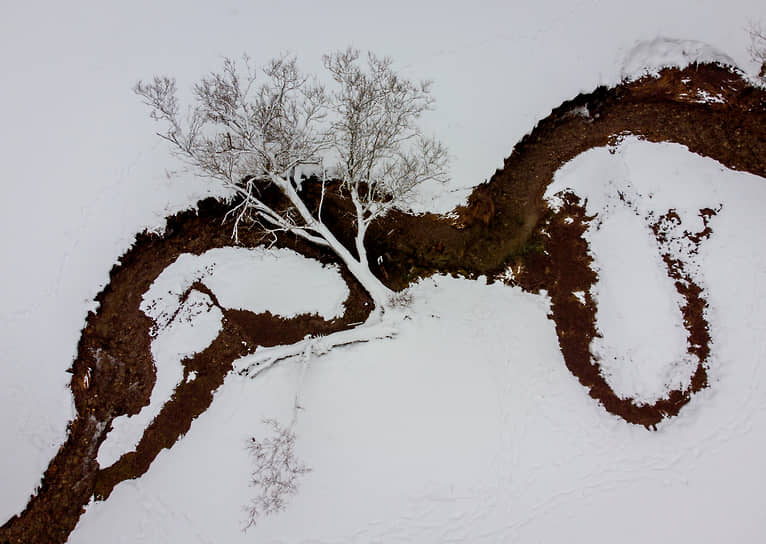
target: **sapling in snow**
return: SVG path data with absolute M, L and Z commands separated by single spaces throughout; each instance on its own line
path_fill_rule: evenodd
M 295 444 L 296 437 L 292 427 L 284 427 L 275 420 L 268 419 L 263 422 L 270 427 L 271 436 L 259 440 L 252 436 L 246 444 L 253 461 L 253 467 L 250 478 L 250 484 L 259 492 L 246 508 L 248 519 L 245 529 L 255 526 L 260 518 L 283 511 L 291 496 L 297 493 L 300 478 L 311 470 L 296 457 Z

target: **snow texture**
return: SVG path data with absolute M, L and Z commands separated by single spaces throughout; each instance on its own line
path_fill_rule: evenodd
M 229 247 L 211 250 L 201 255 L 183 254 L 162 272 L 144 295 L 141 310 L 154 320 L 156 328 L 151 348 L 157 374 L 149 405 L 133 416 L 121 416 L 112 421 L 113 428 L 99 450 L 98 461 L 101 467 L 108 467 L 127 452 L 135 450 L 144 430 L 156 416 L 183 378 L 182 360 L 207 348 L 221 331 L 223 314 L 207 295 L 193 289 L 182 303 L 182 296 L 197 280 L 206 285 L 225 309 L 240 309 L 260 313 L 268 310 L 281 317 L 293 317 L 300 313 L 317 313 L 328 319 L 342 315 L 344 302 L 349 292 L 336 267 L 327 267 L 287 249 L 252 249 Z
M 316 313 L 326 319 L 343 316 L 344 302 L 350 293 L 336 266 L 325 266 L 288 249 L 244 248 L 227 247 L 210 250 L 201 255 L 183 254 L 158 277 L 143 298 L 141 309 L 161 327 L 176 313 L 181 296 L 198 280 L 214 292 L 220 304 L 227 309 L 247 310 L 256 313 L 270 312 L 281 317 L 289 318 L 304 313 Z
M 396 339 L 338 349 L 310 363 L 301 384 L 302 363 L 280 365 L 253 381 L 230 374 L 211 406 L 172 450 L 162 452 L 144 478 L 119 484 L 107 503 L 92 503 L 69 542 L 96 542 L 110 534 L 129 542 L 189 541 L 194 542 L 513 542 L 581 540 L 639 542 L 691 538 L 700 542 L 716 542 L 730 534 L 743 541 L 752 540 L 761 518 L 761 443 L 766 424 L 766 386 L 761 378 L 760 359 L 766 344 L 758 329 L 766 324 L 749 292 L 765 279 L 766 251 L 751 252 L 746 243 L 729 244 L 738 227 L 762 228 L 764 223 L 752 204 L 744 222 L 724 208 L 714 244 L 707 248 L 706 271 L 722 258 L 748 265 L 737 286 L 729 286 L 729 272 L 709 281 L 717 328 L 712 389 L 697 396 L 679 417 L 652 433 L 604 413 L 566 368 L 559 352 L 547 300 L 506 286 L 439 277 L 424 281 L 413 290 L 412 320 L 405 321 Z M 244 445 L 247 436 L 264 436 L 268 429 L 259 422 L 268 417 L 290 422 L 296 393 L 302 406 L 296 426 L 298 457 L 312 469 L 286 511 L 243 533 L 244 507 L 254 495 L 246 479 L 252 467 Z M 739 190 L 766 197 L 764 180 L 738 174 L 723 180 L 734 196 Z M 724 499 L 728 515 L 719 516 Z
M 637 43 L 628 53 L 623 61 L 621 74 L 624 80 L 632 81 L 647 75 L 657 75 L 660 70 L 671 67 L 683 68 L 691 64 L 709 62 L 737 68 L 736 62 L 729 56 L 704 42 L 693 40 L 682 40 L 663 37 L 658 37 L 653 39 Z
M 163 218 L 218 190 L 182 168 L 153 134 L 157 128 L 130 89 L 137 80 L 160 72 L 176 75 L 181 90 L 220 65 L 220 56 L 250 52 L 259 62 L 290 49 L 308 71 L 320 71 L 320 53 L 352 45 L 391 56 L 408 77 L 433 79 L 437 110 L 426 117 L 426 130 L 442 138 L 452 153 L 452 182 L 422 192 L 417 210 L 447 211 L 465 199 L 471 187 L 490 177 L 519 139 L 563 100 L 622 80 L 625 56 L 639 44 L 663 35 L 707 42 L 751 71 L 758 70 L 747 54 L 746 21 L 763 16 L 762 0 L 701 3 L 695 0 L 490 2 L 482 4 L 392 0 L 384 6 L 338 0 L 321 3 L 262 3 L 186 1 L 109 3 L 86 0 L 76 3 L 16 3 L 0 17 L 0 47 L 3 124 L 0 139 L 3 197 L 0 201 L 0 287 L 2 338 L 0 414 L 0 520 L 21 511 L 62 441 L 73 412 L 68 373 L 84 320 L 113 265 L 143 228 L 163 228 Z M 540 301 L 518 294 L 498 301 L 494 289 L 444 279 L 419 311 L 441 310 L 441 320 L 415 315 L 424 336 L 403 345 L 397 339 L 331 353 L 307 373 L 305 411 L 297 432 L 301 456 L 314 470 L 288 512 L 256 529 L 247 540 L 293 542 L 406 541 L 441 542 L 554 541 L 755 541 L 763 534 L 761 456 L 766 428 L 766 392 L 760 364 L 766 356 L 766 254 L 756 236 L 765 229 L 761 207 L 766 198 L 763 180 L 721 170 L 721 183 L 709 181 L 724 207 L 715 220 L 715 234 L 700 253 L 715 339 L 711 385 L 675 420 L 653 435 L 604 415 L 565 369 Z M 238 532 L 242 506 L 251 498 L 244 480 L 249 468 L 242 438 L 256 432 L 261 417 L 277 417 L 292 409 L 294 368 L 285 364 L 251 382 L 230 378 L 211 407 L 172 450 L 163 453 L 144 479 L 119 485 L 110 502 L 92 505 L 71 542 L 233 542 L 246 538 Z

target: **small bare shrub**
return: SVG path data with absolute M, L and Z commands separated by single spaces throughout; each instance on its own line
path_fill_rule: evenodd
M 248 442 L 247 448 L 253 458 L 254 466 L 251 476 L 251 486 L 256 488 L 259 492 L 247 508 L 248 520 L 245 530 L 256 525 L 258 519 L 284 510 L 291 496 L 297 493 L 300 477 L 310 471 L 311 469 L 298 460 L 295 454 L 295 435 L 291 428 L 284 428 L 275 419 L 268 419 L 263 422 L 271 427 L 272 436 L 261 440 L 251 437 Z

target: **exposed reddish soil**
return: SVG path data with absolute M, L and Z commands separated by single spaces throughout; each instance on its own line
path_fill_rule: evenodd
M 588 294 L 584 305 L 571 293 L 588 290 L 595 280 L 583 234 L 588 219 L 574 197 L 568 198 L 564 211 L 552 214 L 541 197 L 559 167 L 585 150 L 610 143 L 619 134 L 632 133 L 653 141 L 679 142 L 730 167 L 766 176 L 766 92 L 749 86 L 739 76 L 717 66 L 700 65 L 681 70 L 665 70 L 659 78 L 647 78 L 611 89 L 601 88 L 560 105 L 516 145 L 500 171 L 474 191 L 467 206 L 458 210 L 458 220 L 429 214 L 416 216 L 395 212 L 373 225 L 368 234 L 369 253 L 383 257 L 373 270 L 393 288 L 403 288 L 414 279 L 435 272 L 457 273 L 470 277 L 497 274 L 515 262 L 521 283 L 530 290 L 547 289 L 553 299 L 552 313 L 566 365 L 608 410 L 632 422 L 652 426 L 664 416 L 675 414 L 692 393 L 707 383 L 703 375 L 695 375 L 690 389 L 646 408 L 616 397 L 602 379 L 588 349 L 596 331 L 593 322 L 595 306 Z M 95 458 L 115 416 L 136 413 L 147 404 L 156 377 L 150 351 L 152 322 L 138 310 L 141 297 L 161 272 L 182 253 L 200 253 L 212 248 L 231 245 L 230 230 L 220 225 L 227 206 L 210 200 L 199 203 L 198 210 L 171 217 L 164 235 L 142 234 L 111 272 L 109 285 L 98 295 L 99 310 L 87 317 L 71 372 L 77 417 L 70 423 L 68 437 L 50 464 L 25 510 L 0 527 L 0 543 L 31 543 L 65 542 L 91 497 L 106 498 L 118 482 L 143 475 L 162 448 L 168 448 L 189 429 L 194 418 L 206 410 L 235 358 L 256 347 L 291 342 L 308 334 L 331 332 L 363 320 L 370 306 L 359 285 L 344 271 L 351 292 L 344 317 L 330 322 L 311 315 L 285 321 L 270 315 L 222 310 L 226 319 L 223 332 L 208 349 L 184 361 L 185 374 L 196 371 L 196 380 L 182 382 L 145 433 L 136 451 L 125 455 L 114 466 L 101 470 Z M 683 268 L 666 256 L 665 261 L 687 303 L 684 309 L 690 353 L 697 353 L 703 373 L 709 336 L 704 318 L 704 299 Z M 350 248 L 348 203 L 337 193 L 325 201 L 325 218 Z M 325 262 L 335 262 L 333 256 L 284 234 L 276 243 Z M 262 242 L 260 230 L 240 231 L 240 244 L 252 247 Z M 722 97 L 725 103 L 698 103 L 699 90 Z M 670 214 L 658 222 L 655 232 L 660 241 L 664 221 L 673 221 Z M 563 212 L 576 221 L 563 223 Z M 308 198 L 316 200 L 316 192 L 309 188 Z M 551 236 L 543 241 L 543 229 Z
M 714 65 L 694 65 L 682 70 L 665 70 L 659 78 L 647 78 L 611 89 L 600 87 L 592 93 L 580 95 L 556 108 L 516 145 L 504 164 L 487 183 L 477 186 L 469 200 L 469 206 L 458 209 L 460 217 L 457 221 L 434 215 L 413 216 L 402 213 L 392 214 L 371 228 L 368 237 L 369 253 L 384 256 L 383 267 L 393 285 L 404 288 L 412 278 L 432 270 L 447 271 L 471 276 L 483 274 L 491 276 L 503 270 L 511 257 L 519 253 L 546 210 L 542 196 L 559 167 L 588 149 L 608 145 L 619 135 L 633 134 L 654 142 L 668 141 L 684 144 L 693 152 L 713 158 L 731 168 L 766 176 L 766 92 L 749 86 L 735 74 Z M 697 89 L 721 96 L 725 103 L 696 103 Z M 581 115 L 585 108 L 589 115 Z
M 0 542 L 26 543 L 65 542 L 91 497 L 107 498 L 116 483 L 143 475 L 161 449 L 171 447 L 190 427 L 192 421 L 210 405 L 214 391 L 220 386 L 236 358 L 258 347 L 292 342 L 308 334 L 329 333 L 365 319 L 372 305 L 364 291 L 344 268 L 341 272 L 350 290 L 344 317 L 329 322 L 315 315 L 304 315 L 288 320 L 267 314 L 221 309 L 224 315 L 223 331 L 207 350 L 183 361 L 185 377 L 191 371 L 198 372 L 195 380 L 181 383 L 144 434 L 135 452 L 127 453 L 112 466 L 102 470 L 96 460 L 98 448 L 105 438 L 115 417 L 137 413 L 148 403 L 156 375 L 150 351 L 152 321 L 139 310 L 142 296 L 158 275 L 182 253 L 199 254 L 211 248 L 231 245 L 231 231 L 220 224 L 229 206 L 210 199 L 199 203 L 197 210 L 182 213 L 168 219 L 166 231 L 162 236 L 145 233 L 138 236 L 133 246 L 111 271 L 109 284 L 98 296 L 99 309 L 87 317 L 73 365 L 71 386 L 78 415 L 69 427 L 68 438 L 50 464 L 39 487 L 22 514 L 11 519 L 0 530 Z M 282 236 L 275 245 L 290 248 L 324 263 L 334 263 L 334 256 L 291 236 Z M 262 232 L 254 230 L 240 232 L 240 245 L 255 246 L 262 243 Z M 218 304 L 213 294 L 199 282 L 192 287 L 207 293 Z
M 651 404 L 638 403 L 630 397 L 624 398 L 616 394 L 604 377 L 599 362 L 590 351 L 591 340 L 600 335 L 596 325 L 596 305 L 591 295 L 591 288 L 597 280 L 597 275 L 591 267 L 592 259 L 583 234 L 594 217 L 588 217 L 577 196 L 571 193 L 560 195 L 564 203 L 556 212 L 550 211 L 543 218 L 531 237 L 525 254 L 518 257 L 514 266 L 515 276 L 512 282 L 531 292 L 546 291 L 551 299 L 551 317 L 555 322 L 560 347 L 567 367 L 589 391 L 590 396 L 600 402 L 606 410 L 628 421 L 652 429 L 664 418 L 677 415 L 682 407 L 690 401 L 693 394 L 707 386 L 707 366 L 711 339 L 705 313 L 707 303 L 703 297 L 703 291 L 688 274 L 684 261 L 671 256 L 666 246 L 669 222 L 681 222 L 677 214 L 672 210 L 651 224 L 670 277 L 675 280 L 675 287 L 685 302 L 681 309 L 687 334 L 687 352 L 696 358 L 697 365 L 687 388 L 670 390 L 665 397 Z M 710 236 L 709 219 L 717 212 L 706 208 L 700 214 L 706 227 L 699 233 L 684 232 L 684 236 L 698 248 L 701 242 Z M 578 291 L 584 293 L 584 303 L 574 295 Z

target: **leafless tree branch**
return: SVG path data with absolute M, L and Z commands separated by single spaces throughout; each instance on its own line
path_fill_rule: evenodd
M 257 521 L 264 516 L 283 511 L 291 496 L 296 494 L 300 478 L 311 470 L 298 459 L 295 453 L 295 435 L 291 428 L 284 428 L 275 419 L 268 419 L 263 421 L 270 427 L 272 436 L 259 440 L 252 436 L 246 445 L 253 461 L 253 469 L 251 473 L 250 484 L 258 490 L 258 494 L 247 508 L 248 520 L 245 530 L 256 525 Z
M 407 200 L 416 186 L 429 180 L 444 181 L 447 175 L 447 150 L 438 140 L 424 136 L 418 123 L 423 113 L 433 107 L 430 81 L 413 82 L 395 73 L 391 59 L 368 54 L 364 65 L 357 50 L 350 48 L 322 57 L 335 86 L 330 91 L 299 69 L 295 57 L 284 55 L 268 62 L 259 72 L 247 55 L 239 61 L 225 58 L 221 70 L 201 78 L 193 87 L 194 105 L 182 116 L 178 102 L 176 81 L 168 76 L 155 77 L 148 83 L 138 82 L 133 89 L 151 109 L 151 117 L 167 126 L 159 135 L 169 143 L 176 154 L 196 171 L 218 181 L 240 198 L 228 216 L 234 219 L 233 238 L 238 241 L 241 225 L 246 222 L 264 226 L 267 233 L 290 232 L 335 251 L 374 299 L 376 305 L 385 309 L 392 294 L 370 271 L 364 244 L 365 233 L 371 222 Z M 325 193 L 324 175 L 319 209 L 314 216 L 298 193 L 289 173 L 303 163 L 327 163 L 327 158 L 337 161 L 337 171 L 344 193 L 349 195 L 356 213 L 355 255 L 342 245 L 321 219 Z M 262 198 L 262 188 L 271 183 L 286 197 L 288 207 L 277 209 Z
M 328 92 L 316 79 L 301 72 L 294 57 L 282 55 L 258 70 L 247 55 L 236 61 L 226 58 L 221 69 L 201 78 L 192 88 L 193 105 L 182 113 L 177 97 L 176 79 L 165 76 L 154 77 L 150 82 L 138 82 L 133 89 L 149 107 L 151 117 L 166 127 L 159 133 L 177 156 L 198 173 L 219 182 L 238 198 L 226 217 L 234 220 L 234 240 L 239 242 L 240 226 L 254 223 L 275 240 L 278 233 L 287 232 L 334 251 L 370 295 L 376 307 L 364 324 L 320 338 L 307 338 L 292 345 L 260 349 L 245 360 L 241 373 L 253 376 L 283 359 L 321 354 L 338 346 L 394 336 L 394 322 L 402 316 L 396 295 L 371 272 L 364 244 L 366 231 L 372 221 L 408 199 L 418 184 L 447 179 L 447 150 L 437 139 L 425 136 L 419 124 L 422 114 L 433 107 L 430 81 L 413 82 L 395 73 L 391 59 L 368 54 L 363 64 L 358 51 L 351 48 L 324 56 L 323 60 L 335 86 Z M 262 440 L 251 439 L 248 448 L 256 464 L 250 481 L 260 492 L 249 507 L 249 528 L 261 516 L 283 510 L 287 499 L 296 492 L 298 479 L 309 470 L 294 458 L 295 434 L 271 420 L 272 436 Z M 343 193 L 351 199 L 356 215 L 355 254 L 340 242 L 322 218 L 328 180 L 323 165 L 334 161 Z M 297 169 L 306 164 L 322 164 L 320 176 L 322 185 L 318 209 L 313 213 L 298 191 Z M 276 188 L 282 197 L 277 205 L 265 197 Z

